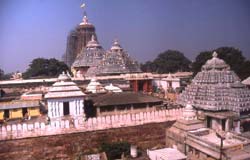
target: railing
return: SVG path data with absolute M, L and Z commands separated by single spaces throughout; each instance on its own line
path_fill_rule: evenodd
M 52 120 L 47 126 L 44 122 L 26 123 L 22 123 L 3 126 L 0 127 L 0 140 L 15 139 L 31 137 L 44 136 L 52 135 L 63 134 L 78 132 L 82 132 L 100 130 L 132 126 L 141 125 L 151 123 L 156 123 L 168 121 L 173 121 L 181 117 L 183 112 L 183 108 L 178 108 L 180 109 L 175 109 L 163 110 L 147 112 L 134 113 L 117 115 L 105 116 L 94 118 L 90 118 L 86 120 L 82 117 L 75 117 L 69 120 Z

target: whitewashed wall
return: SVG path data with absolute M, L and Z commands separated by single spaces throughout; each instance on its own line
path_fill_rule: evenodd
M 86 120 L 82 116 L 66 120 L 59 120 L 51 121 L 51 123 L 47 125 L 43 122 L 29 123 L 24 123 L 8 125 L 0 127 L 0 140 L 15 139 L 30 137 L 44 136 L 78 132 L 82 132 L 107 129 L 123 127 L 140 125 L 145 124 L 159 122 L 171 121 L 181 118 L 183 113 L 183 109 L 172 109 L 170 110 L 164 110 L 148 112 L 140 112 L 140 113 L 106 116 L 94 118 L 90 118 Z
M 170 87 L 167 81 L 166 80 L 158 79 L 154 79 L 153 81 L 153 85 L 157 87 L 162 87 L 163 88 L 166 93 L 169 87 Z M 180 87 L 180 81 L 172 81 L 172 88 L 175 89 L 179 87 Z
M 63 102 L 69 102 L 69 106 L 70 114 L 71 116 L 75 116 L 84 115 L 84 102 L 83 98 L 81 98 L 75 97 L 77 98 L 73 98 L 55 99 L 48 99 L 48 116 L 51 118 L 55 118 L 64 116 L 63 113 Z

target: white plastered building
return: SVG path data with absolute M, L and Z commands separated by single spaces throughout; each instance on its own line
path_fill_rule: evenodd
M 47 99 L 48 110 L 48 114 L 49 118 L 57 118 L 70 115 L 70 116 L 75 117 L 80 116 L 84 116 L 84 97 L 85 95 L 75 83 L 71 81 L 71 80 L 70 76 L 64 73 L 63 73 L 58 77 L 58 81 L 52 85 L 49 89 L 49 91 L 45 96 L 46 101 Z

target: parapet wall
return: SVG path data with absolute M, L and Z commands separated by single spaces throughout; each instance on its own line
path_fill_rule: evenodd
M 116 142 L 120 142 L 124 141 L 135 145 L 144 150 L 158 146 L 164 146 L 165 142 L 165 129 L 173 125 L 173 121 L 166 122 L 154 123 L 127 127 L 114 128 L 102 130 L 83 132 L 64 134 L 49 136 L 35 137 L 18 139 L 12 140 L 0 141 L 0 160 L 41 160 L 39 159 L 47 160 L 76 160 L 84 157 L 80 155 L 90 154 L 99 152 L 100 146 L 103 142 L 109 143 Z
M 146 124 L 151 123 L 156 123 L 169 121 L 173 121 L 177 119 L 182 116 L 183 108 L 179 108 L 181 109 L 176 109 L 164 110 L 148 112 L 134 113 L 119 115 L 106 116 L 94 118 L 90 118 L 86 120 L 82 117 L 77 117 L 71 120 L 63 120 L 51 121 L 51 123 L 47 125 L 43 122 L 14 124 L 0 127 L 0 140 L 18 139 L 22 138 L 33 137 L 45 136 L 63 134 L 82 132 L 101 130 L 115 128 L 134 126 Z

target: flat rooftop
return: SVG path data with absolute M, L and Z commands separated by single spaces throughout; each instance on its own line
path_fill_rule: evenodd
M 207 128 L 202 128 L 194 131 L 190 131 L 190 133 L 193 137 L 194 136 L 200 140 L 204 141 L 202 142 L 207 142 L 208 144 L 212 144 L 218 146 L 222 145 L 221 144 L 221 140 L 217 135 L 215 131 Z M 223 141 L 223 148 L 228 148 L 237 146 L 245 144 L 250 143 L 250 141 L 247 139 L 243 137 L 241 137 L 229 132 L 225 133 L 225 139 Z

